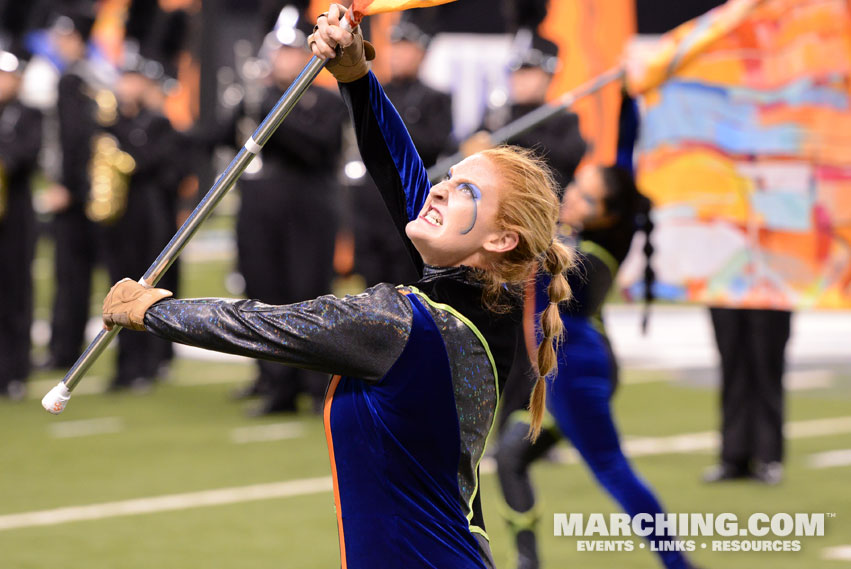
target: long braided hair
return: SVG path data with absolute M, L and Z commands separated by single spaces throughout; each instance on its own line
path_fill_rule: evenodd
M 534 439 L 539 434 L 545 410 L 546 378 L 555 372 L 557 361 L 556 348 L 562 336 L 563 326 L 557 304 L 570 299 L 570 288 L 564 274 L 574 261 L 574 253 L 555 238 L 559 207 L 552 170 L 533 151 L 513 146 L 502 146 L 479 153 L 490 159 L 503 176 L 504 188 L 497 217 L 501 229 L 515 231 L 519 238 L 518 245 L 501 256 L 486 273 L 488 294 L 491 300 L 498 299 L 507 288 L 521 289 L 527 278 L 534 274 L 540 264 L 553 276 L 547 292 L 551 302 L 542 314 L 540 323 L 543 337 L 537 351 L 538 377 L 530 399 L 530 412 L 531 418 L 530 437 Z

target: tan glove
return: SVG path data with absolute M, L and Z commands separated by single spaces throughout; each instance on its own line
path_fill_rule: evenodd
M 375 50 L 371 43 L 363 39 L 359 25 L 351 31 L 351 43 L 345 42 L 347 32 L 340 33 L 339 23 L 348 8 L 338 4 L 332 4 L 329 12 L 320 16 L 313 33 L 308 38 L 308 44 L 316 55 L 323 57 L 328 55 L 323 53 L 322 47 L 337 45 L 337 56 L 327 61 L 326 68 L 335 78 L 339 83 L 349 83 L 361 78 L 367 74 L 369 70 L 367 62 L 375 59 Z M 317 39 L 321 47 L 317 50 Z M 345 47 L 338 47 L 346 43 Z
M 145 330 L 144 317 L 148 308 L 158 301 L 172 296 L 173 292 L 163 289 L 144 286 L 126 277 L 112 286 L 103 303 L 103 320 L 107 329 L 111 329 L 115 325 L 141 331 Z

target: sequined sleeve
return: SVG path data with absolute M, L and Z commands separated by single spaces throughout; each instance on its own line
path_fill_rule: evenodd
M 280 362 L 302 368 L 377 381 L 388 371 L 402 352 L 410 333 L 412 318 L 411 304 L 392 285 L 380 284 L 361 294 L 340 299 L 331 295 L 296 304 L 275 306 L 251 300 L 205 299 L 166 299 L 149 308 L 145 316 L 147 330 L 171 341 L 217 351 Z

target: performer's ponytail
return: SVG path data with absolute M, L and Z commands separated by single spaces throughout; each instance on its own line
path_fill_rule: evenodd
M 543 337 L 538 347 L 536 358 L 538 376 L 529 402 L 530 420 L 529 438 L 534 442 L 540 433 L 546 405 L 546 378 L 557 370 L 557 349 L 563 334 L 563 326 L 558 304 L 570 299 L 571 291 L 564 273 L 573 263 L 573 252 L 555 239 L 544 254 L 542 266 L 552 276 L 548 289 L 549 304 L 540 317 L 540 326 Z
M 651 260 L 654 250 L 651 237 L 654 226 L 651 215 L 652 202 L 645 196 L 639 193 L 637 197 L 636 217 L 635 221 L 637 230 L 643 231 L 645 235 L 645 240 L 643 250 L 645 258 L 644 281 L 644 304 L 642 314 L 641 326 L 642 334 L 646 334 L 649 320 L 649 316 L 650 306 L 654 299 L 655 272 L 652 266 Z
M 533 441 L 539 434 L 545 409 L 546 385 L 544 379 L 555 370 L 557 362 L 556 348 L 562 336 L 563 327 L 557 304 L 569 298 L 570 289 L 564 273 L 573 263 L 573 251 L 555 239 L 560 204 L 552 171 L 534 151 L 510 146 L 502 146 L 478 153 L 491 161 L 502 177 L 501 196 L 497 220 L 501 229 L 516 232 L 518 239 L 517 246 L 496 258 L 483 276 L 486 286 L 485 302 L 492 311 L 501 310 L 501 299 L 513 291 L 519 294 L 528 278 L 533 278 L 540 265 L 553 276 L 548 291 L 550 304 L 541 316 L 542 341 L 538 348 L 536 360 L 539 375 L 530 400 L 531 425 L 529 436 Z
M 642 231 L 645 235 L 643 251 L 645 256 L 645 264 L 643 284 L 644 296 L 644 306 L 641 324 L 642 331 L 646 333 L 650 305 L 654 299 L 653 293 L 655 280 L 655 273 L 650 260 L 654 252 L 651 236 L 654 227 L 651 214 L 652 202 L 639 191 L 633 176 L 628 170 L 616 165 L 599 168 L 606 191 L 603 203 L 605 212 L 615 218 L 614 224 L 597 230 L 583 231 L 583 238 L 594 242 L 606 249 L 619 262 L 626 257 L 636 231 Z

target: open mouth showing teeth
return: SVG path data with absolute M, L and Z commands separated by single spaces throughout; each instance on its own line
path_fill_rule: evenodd
M 441 226 L 442 224 L 442 216 L 437 210 L 433 209 L 429 209 L 423 217 L 425 220 L 434 225 Z

